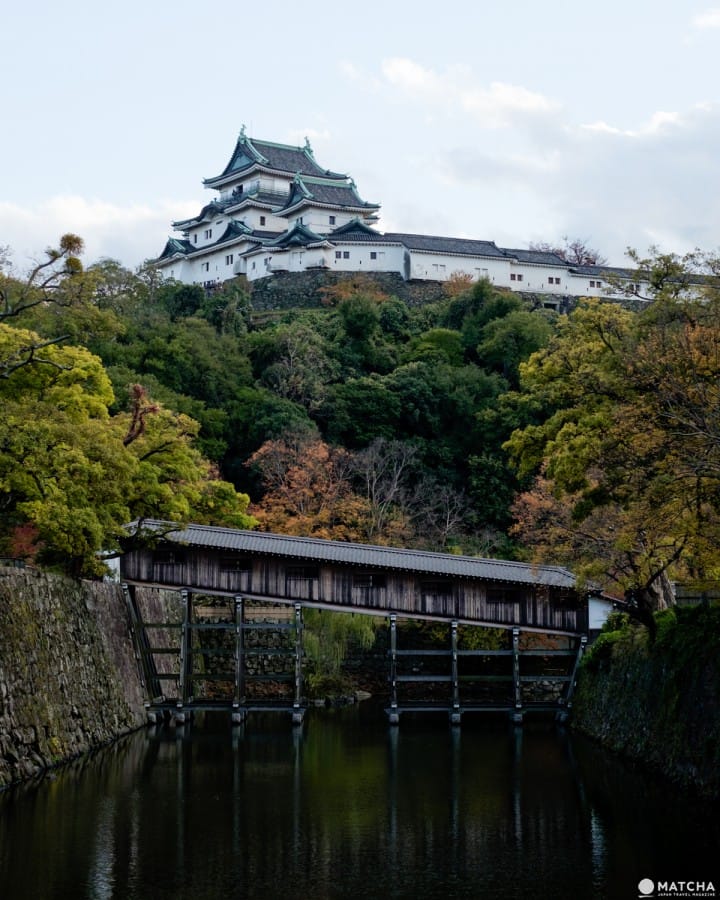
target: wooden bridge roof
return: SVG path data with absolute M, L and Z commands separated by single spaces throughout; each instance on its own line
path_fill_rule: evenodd
M 277 557 L 321 563 L 350 565 L 381 570 L 401 570 L 432 576 L 445 576 L 547 586 L 559 588 L 574 589 L 576 578 L 569 570 L 558 566 L 532 565 L 520 562 L 472 557 L 423 551 L 283 535 L 271 533 L 192 524 L 172 529 L 172 523 L 155 520 L 142 520 L 141 529 L 161 532 L 163 540 L 191 547 L 204 548 Z

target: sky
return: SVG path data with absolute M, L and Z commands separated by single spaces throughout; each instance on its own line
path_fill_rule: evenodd
M 308 137 L 320 166 L 353 176 L 362 199 L 382 204 L 379 230 L 477 238 L 513 248 L 577 237 L 601 252 L 612 265 L 624 265 L 627 248 L 683 253 L 696 247 L 714 253 L 720 244 L 720 7 L 693 0 L 608 0 L 598 5 L 569 0 L 515 0 L 510 4 L 462 0 L 366 0 L 361 4 L 199 2 L 146 0 L 103 5 L 95 0 L 26 0 L 3 11 L 0 71 L 3 85 L 0 148 L 0 246 L 10 246 L 16 269 L 21 271 L 67 231 L 85 238 L 87 264 L 108 256 L 131 268 L 160 253 L 176 219 L 191 217 L 215 195 L 201 181 L 224 170 L 243 124 L 252 138 L 302 145 Z

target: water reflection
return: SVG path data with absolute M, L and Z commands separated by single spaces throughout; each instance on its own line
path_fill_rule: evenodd
M 292 728 L 285 717 L 259 717 L 233 729 L 223 716 L 179 728 L 145 731 L 61 772 L 57 778 L 0 795 L 0 882 L 3 898 L 124 898 L 318 898 L 591 898 L 636 897 L 639 878 L 713 878 L 711 866 L 720 832 L 704 808 L 631 771 L 594 748 L 544 724 L 514 728 L 502 722 L 465 719 L 461 729 L 426 720 L 390 728 L 372 707 L 310 715 L 304 726 Z

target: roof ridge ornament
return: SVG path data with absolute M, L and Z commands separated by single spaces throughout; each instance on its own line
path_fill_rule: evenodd
M 246 125 L 243 123 L 240 130 L 239 136 L 239 140 L 245 140 L 246 136 Z
M 305 138 L 304 151 L 309 156 L 314 158 L 314 154 L 308 137 L 306 134 Z

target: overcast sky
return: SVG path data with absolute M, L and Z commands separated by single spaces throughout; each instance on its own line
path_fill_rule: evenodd
M 505 4 L 463 0 L 367 0 L 355 4 L 201 2 L 184 0 L 131 0 L 110 4 L 87 0 L 9 3 L 2 16 L 2 139 L 0 143 L 0 245 L 10 245 L 19 269 L 63 232 L 74 231 L 87 241 L 86 263 L 107 255 L 131 267 L 161 252 L 173 220 L 191 216 L 215 195 L 202 187 L 202 179 L 221 173 L 244 123 L 251 137 L 299 145 L 309 138 L 320 166 L 352 175 L 364 200 L 382 203 L 380 229 L 492 240 L 507 248 L 579 236 L 620 266 L 628 245 L 644 252 L 653 244 L 667 251 L 719 250 L 720 234 L 720 7 L 693 0 L 607 0 L 601 5 L 562 0 L 517 0 Z

